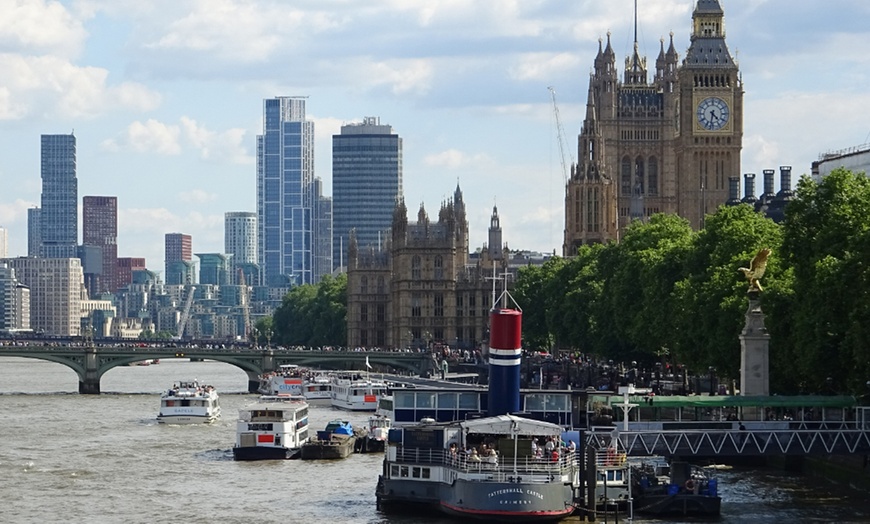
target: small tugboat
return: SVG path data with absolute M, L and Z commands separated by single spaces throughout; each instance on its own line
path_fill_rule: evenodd
M 369 417 L 365 435 L 358 435 L 354 450 L 359 453 L 384 453 L 385 447 L 391 425 L 391 419 L 380 414 L 376 414 Z
M 161 395 L 160 409 L 157 419 L 158 423 L 173 424 L 189 424 L 210 423 L 216 421 L 221 415 L 221 411 L 218 394 L 212 386 L 201 385 L 197 380 L 191 381 L 181 381 Z
M 324 431 L 318 431 L 316 440 L 310 440 L 303 445 L 301 449 L 301 458 L 305 460 L 328 459 L 342 459 L 347 457 L 353 452 L 356 439 L 353 427 L 349 422 L 341 420 L 334 420 L 329 422 Z
M 237 426 L 236 444 L 233 450 L 234 460 L 290 459 L 298 457 L 301 448 L 308 439 L 308 416 L 309 406 L 304 397 L 288 395 L 264 395 L 256 402 L 241 409 Z
M 662 459 L 642 462 L 639 466 L 633 466 L 633 489 L 634 511 L 640 514 L 659 516 L 681 516 L 704 517 L 718 516 L 720 512 L 721 498 L 718 494 L 718 480 L 708 475 L 706 470 L 680 461 L 674 461 L 669 465 Z

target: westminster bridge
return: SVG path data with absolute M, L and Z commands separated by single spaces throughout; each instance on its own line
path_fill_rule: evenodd
M 438 368 L 430 352 L 324 350 L 209 346 L 199 347 L 195 345 L 184 346 L 168 343 L 164 345 L 64 345 L 28 343 L 24 345 L 0 345 L 0 357 L 19 357 L 39 359 L 59 363 L 73 369 L 79 377 L 79 394 L 100 394 L 100 378 L 111 369 L 145 360 L 178 358 L 205 359 L 223 362 L 242 368 L 248 378 L 248 392 L 256 393 L 260 383 L 259 378 L 263 373 L 275 371 L 282 365 L 289 364 L 322 369 L 366 369 L 367 363 L 380 369 L 403 371 L 418 375 L 428 375 Z

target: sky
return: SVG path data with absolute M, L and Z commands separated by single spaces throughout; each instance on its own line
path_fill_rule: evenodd
M 403 185 L 411 221 L 422 203 L 432 219 L 459 183 L 466 202 L 472 250 L 485 243 L 493 204 L 498 206 L 505 240 L 510 248 L 561 253 L 565 177 L 550 86 L 554 91 L 566 144 L 564 160 L 576 159 L 577 138 L 584 114 L 589 75 L 600 39 L 610 33 L 619 68 L 633 48 L 634 0 L 63 0 L 0 0 L 0 225 L 9 231 L 9 256 L 27 255 L 27 208 L 40 205 L 39 135 L 76 133 L 79 195 L 118 196 L 119 257 L 145 257 L 150 270 L 162 270 L 164 233 L 179 232 L 193 235 L 193 252 L 222 252 L 225 211 L 256 211 L 255 140 L 262 131 L 262 100 L 276 96 L 307 96 L 307 116 L 316 123 L 315 174 L 324 180 L 324 192 L 331 195 L 331 141 L 342 125 L 375 115 L 403 138 Z M 870 52 L 870 3 L 865 0 L 724 0 L 726 42 L 740 67 L 745 89 L 743 173 L 792 165 L 795 184 L 821 153 L 870 143 Z M 638 45 L 653 70 L 661 39 L 672 33 L 681 60 L 688 48 L 694 0 L 638 0 Z

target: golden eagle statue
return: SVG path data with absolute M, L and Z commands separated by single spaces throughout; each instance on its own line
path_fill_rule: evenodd
M 754 256 L 750 263 L 750 268 L 740 267 L 739 269 L 744 275 L 749 282 L 749 292 L 761 292 L 763 289 L 759 281 L 762 276 L 764 275 L 768 258 L 772 250 L 768 248 L 763 248 Z

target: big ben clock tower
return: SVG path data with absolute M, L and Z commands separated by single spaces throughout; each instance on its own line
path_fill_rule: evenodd
M 725 41 L 724 13 L 718 0 L 698 0 L 693 15 L 693 28 L 690 46 L 679 73 L 680 105 L 678 126 L 681 130 L 675 145 L 678 214 L 688 220 L 695 229 L 704 227 L 704 215 L 715 212 L 718 206 L 728 200 L 728 177 L 741 175 L 740 160 L 743 130 L 743 89 L 738 67 L 730 54 Z

